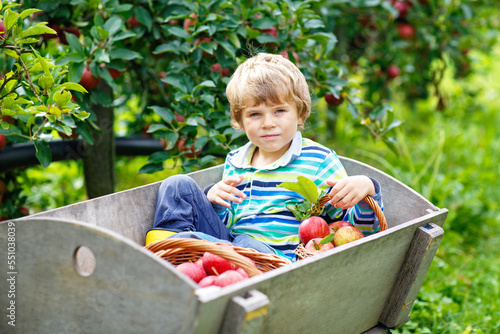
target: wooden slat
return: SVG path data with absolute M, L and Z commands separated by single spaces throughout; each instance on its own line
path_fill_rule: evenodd
M 420 226 L 416 231 L 406 256 L 380 318 L 380 322 L 390 328 L 395 328 L 399 327 L 407 321 L 409 314 L 419 290 L 427 273 L 444 233 L 443 229 L 435 224 L 431 223 L 426 226 Z

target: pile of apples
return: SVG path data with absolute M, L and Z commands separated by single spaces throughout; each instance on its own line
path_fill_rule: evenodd
M 299 227 L 299 237 L 305 248 L 312 253 L 316 254 L 353 241 L 360 239 L 364 237 L 360 230 L 346 221 L 337 221 L 328 225 L 324 219 L 318 216 L 313 216 L 302 221 Z M 322 240 L 329 236 L 330 236 L 331 242 L 321 243 Z
M 176 266 L 176 269 L 189 277 L 201 287 L 215 286 L 224 287 L 249 278 L 249 276 L 244 269 L 235 265 L 228 260 L 209 252 L 205 252 L 196 262 L 184 262 Z M 229 245 L 221 245 L 219 246 L 233 252 L 237 252 Z M 249 263 L 257 268 L 256 264 L 251 258 L 245 257 Z

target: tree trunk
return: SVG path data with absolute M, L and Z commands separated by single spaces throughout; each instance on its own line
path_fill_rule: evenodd
M 92 133 L 94 141 L 93 145 L 84 142 L 84 153 L 83 157 L 84 173 L 87 194 L 88 198 L 93 198 L 109 194 L 114 192 L 115 176 L 114 164 L 115 160 L 115 141 L 113 129 L 114 119 L 114 111 L 112 106 L 106 107 L 96 103 L 91 104 L 92 111 L 96 113 L 97 117 L 97 125 L 102 132 L 97 131 L 93 129 Z M 113 96 L 113 90 L 102 80 L 96 89 L 107 94 L 111 97 Z

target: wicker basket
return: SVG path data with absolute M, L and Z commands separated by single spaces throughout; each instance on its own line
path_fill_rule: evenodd
M 250 277 L 266 272 L 291 263 L 291 261 L 276 255 L 262 253 L 253 249 L 240 247 L 225 243 L 215 243 L 210 241 L 187 238 L 172 238 L 156 241 L 144 247 L 164 259 L 175 265 L 185 262 L 196 262 L 206 251 L 220 256 L 226 259 L 245 270 Z M 234 252 L 219 246 L 222 245 L 229 245 L 236 251 Z M 255 263 L 257 268 L 248 262 L 245 257 L 252 259 Z
M 372 197 L 366 196 L 363 200 L 372 208 L 379 221 L 380 227 L 380 231 L 385 231 L 388 227 L 385 215 L 380 207 Z M 298 259 L 303 259 L 310 256 L 318 254 L 310 251 L 306 249 L 303 243 L 300 243 L 296 249 L 295 253 Z M 328 194 L 320 199 L 319 204 L 322 206 L 326 204 L 329 200 Z

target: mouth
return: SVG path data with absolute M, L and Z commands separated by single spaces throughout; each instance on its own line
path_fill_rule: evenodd
M 261 138 L 266 139 L 273 139 L 279 137 L 279 135 L 277 134 L 267 134 L 269 135 L 265 135 L 261 136 Z

